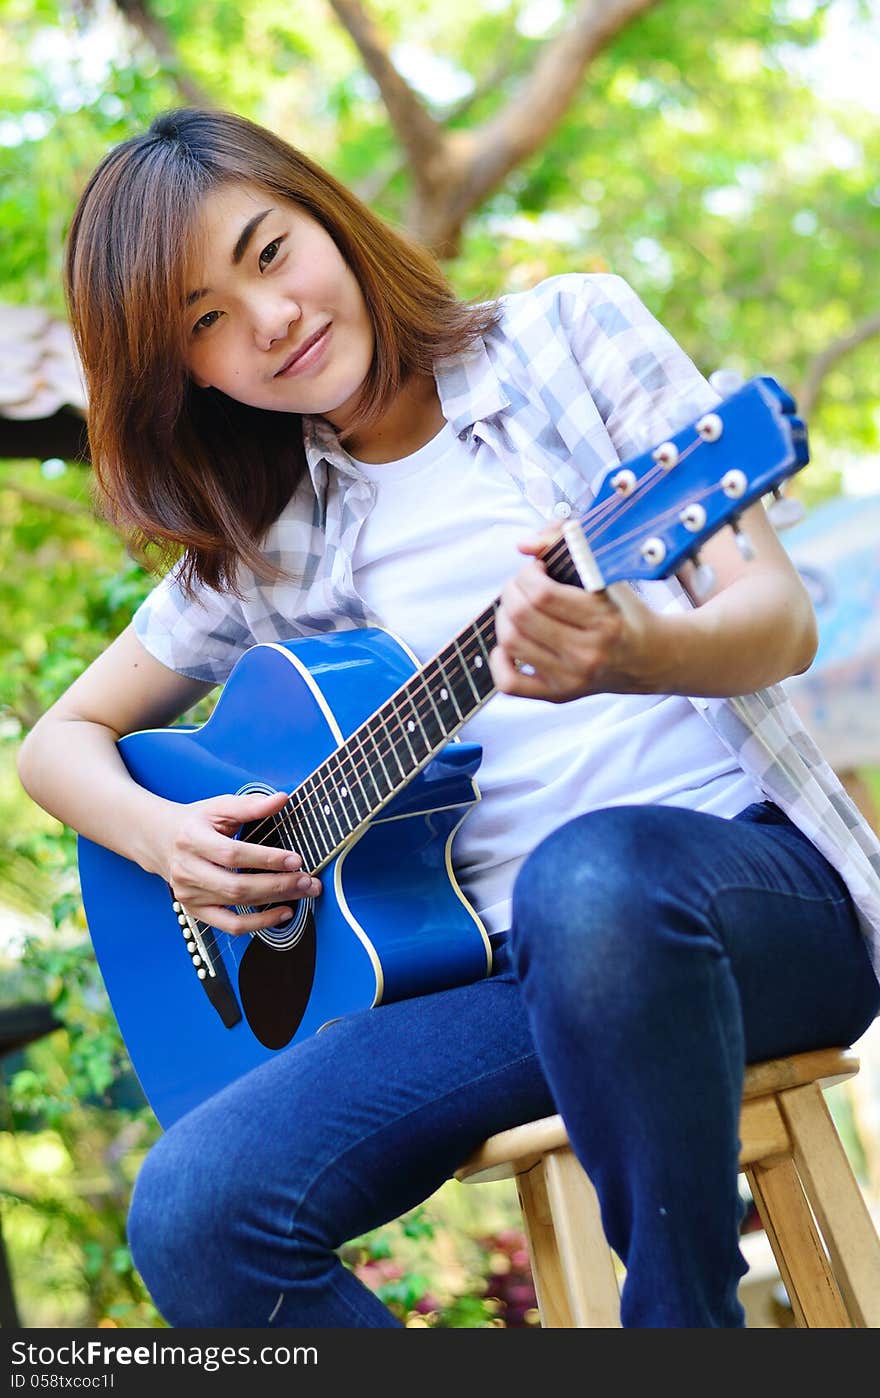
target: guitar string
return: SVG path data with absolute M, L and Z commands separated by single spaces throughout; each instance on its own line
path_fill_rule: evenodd
M 322 815 L 334 817 L 342 844 L 352 835 L 369 816 L 371 803 L 364 784 L 364 776 L 368 775 L 382 804 L 394 794 L 395 786 L 410 779 L 414 772 L 405 774 L 399 755 L 401 744 L 391 733 L 388 726 L 392 720 L 401 725 L 404 714 L 411 722 L 414 715 L 424 731 L 424 720 L 433 707 L 443 738 L 451 738 L 458 727 L 475 713 L 475 709 L 464 715 L 446 668 L 455 657 L 446 653 L 454 648 L 466 666 L 485 649 L 484 641 L 494 622 L 494 613 L 477 627 L 478 617 L 462 645 L 457 637 L 431 660 L 378 710 L 358 727 L 362 737 L 350 736 L 343 748 L 334 750 L 317 769 L 299 783 L 300 800 L 294 803 L 292 797 L 284 809 L 260 822 L 248 834 L 248 841 L 258 841 L 262 833 L 286 833 L 292 838 L 305 834 L 314 840 L 314 833 L 308 829 L 308 812 L 321 802 Z M 452 702 L 460 720 L 447 730 L 427 682 L 444 679 L 452 693 Z M 362 818 L 352 797 L 357 821 L 352 824 L 344 809 L 335 803 L 351 794 L 348 789 L 353 776 L 367 806 L 367 814 Z M 409 700 L 408 707 L 401 712 L 398 698 L 408 691 L 412 693 L 415 682 L 421 686 L 428 703 L 423 709 L 419 709 L 419 698 Z M 379 760 L 390 789 L 383 799 L 373 773 L 371 762 L 376 756 Z M 543 557 L 552 564 L 565 556 L 568 551 L 563 539 L 549 548 Z M 328 822 L 329 839 L 322 833 L 320 842 L 328 846 L 327 850 L 315 849 L 323 861 L 338 846 Z M 618 516 L 630 508 L 634 493 L 620 502 L 610 499 L 607 504 Z M 487 702 L 493 690 L 482 696 L 466 667 L 462 675 L 480 701 L 480 706 Z M 390 778 L 383 759 L 393 756 L 401 778 Z M 678 506 L 656 516 L 655 527 L 677 513 Z M 649 476 L 668 474 L 662 466 L 659 471 L 651 471 L 643 478 L 641 494 L 645 493 Z M 378 716 L 381 720 L 379 734 L 370 731 L 369 726 Z M 414 757 L 413 745 L 402 726 L 400 732 Z M 703 444 L 700 438 L 682 453 L 682 457 Z M 379 744 L 378 737 L 389 738 L 389 747 L 382 749 Z M 614 542 L 615 548 L 632 536 L 621 535 Z M 467 645 L 476 638 L 478 648 L 467 653 Z M 349 829 L 344 829 L 339 816 L 340 810 L 347 819 Z M 366 744 L 369 740 L 374 750 L 374 758 L 368 754 Z M 430 759 L 430 744 L 428 754 L 422 756 L 422 764 Z M 337 767 L 336 773 L 328 769 L 335 759 Z M 300 829 L 297 833 L 293 823 L 298 816 Z M 596 538 L 601 531 L 595 529 L 588 537 Z M 359 770 L 358 761 L 362 755 L 365 767 Z M 714 485 L 702 493 L 704 497 L 715 489 Z M 607 551 L 607 547 L 597 549 L 597 555 Z M 311 788 L 306 796 L 303 790 L 308 783 Z M 349 772 L 342 767 L 345 761 L 349 762 Z M 697 502 L 701 497 L 694 496 L 691 503 Z M 302 830 L 304 816 L 307 829 Z
M 298 791 L 310 782 L 309 804 L 330 798 L 338 800 L 341 791 L 343 801 L 348 793 L 344 784 L 352 779 L 342 769 L 342 762 L 347 760 L 351 766 L 355 782 L 360 785 L 367 801 L 363 778 L 370 770 L 371 757 L 367 752 L 365 743 L 370 742 L 383 766 L 383 759 L 393 755 L 399 769 L 401 764 L 398 758 L 400 743 L 388 730 L 388 723 L 415 717 L 423 728 L 426 717 L 434 707 L 441 730 L 445 728 L 427 682 L 438 679 L 445 680 L 451 692 L 452 701 L 460 719 L 466 721 L 472 713 L 463 716 L 453 682 L 445 670 L 456 658 L 446 653 L 454 648 L 466 666 L 478 657 L 494 621 L 494 615 L 478 626 L 479 617 L 469 630 L 465 629 L 437 655 L 431 658 L 417 675 L 412 677 L 372 715 L 362 723 L 357 731 L 363 735 L 352 734 L 342 748 L 331 753 L 320 766 L 300 783 Z M 276 833 L 279 819 L 295 817 L 305 811 L 307 805 L 301 800 L 259 823 L 248 834 L 248 840 L 253 841 L 269 824 Z M 550 547 L 543 557 L 552 564 L 564 558 L 568 551 L 563 540 Z M 401 711 L 398 698 L 408 691 L 412 692 L 420 684 L 424 693 L 412 700 Z M 462 675 L 482 704 L 488 700 L 489 694 L 481 695 L 466 667 Z M 657 516 L 655 523 L 659 524 L 677 512 L 677 506 Z M 364 731 L 377 717 L 381 717 L 380 733 Z M 343 830 L 337 817 L 336 822 L 343 839 L 348 838 L 358 826 L 351 826 L 347 831 Z M 321 774 L 335 759 L 337 763 L 338 772 Z M 384 749 L 379 746 L 378 737 L 387 737 L 391 744 Z M 630 496 L 617 509 L 617 514 L 623 513 L 630 503 Z M 357 761 L 362 755 L 367 763 L 363 770 L 358 770 Z M 400 730 L 411 752 L 413 748 L 405 730 Z M 477 648 L 468 650 L 468 644 L 475 639 L 479 642 Z M 630 536 L 620 536 L 615 542 L 616 548 Z M 427 698 L 427 704 L 419 708 L 420 698 Z M 331 804 L 331 811 L 323 810 L 323 814 L 336 814 Z M 343 780 L 342 790 L 336 783 L 341 776 Z M 384 716 L 382 711 L 390 708 L 391 712 Z M 599 548 L 596 556 L 606 550 Z M 596 538 L 598 530 L 589 537 Z M 464 644 L 460 644 L 460 637 L 464 637 Z
M 336 842 L 328 823 L 326 836 L 319 830 L 320 839 L 315 845 L 319 863 L 326 862 L 341 845 L 363 824 L 369 819 L 371 802 L 366 793 L 363 776 L 367 773 L 383 805 L 395 795 L 395 787 L 406 783 L 416 772 L 405 775 L 398 753 L 400 746 L 387 727 L 393 717 L 400 725 L 403 715 L 396 708 L 396 695 L 390 697 L 379 709 L 359 726 L 359 731 L 368 730 L 351 748 L 351 736 L 345 745 L 347 756 L 367 807 L 367 815 L 361 817 L 353 800 L 357 823 L 345 831 L 332 801 L 322 806 L 324 816 L 332 813 L 341 839 Z M 446 654 L 454 647 L 465 667 L 485 650 L 484 640 L 494 626 L 495 603 L 484 623 L 478 616 L 463 646 L 457 637 L 427 663 L 416 678 L 424 690 L 429 704 L 421 711 L 418 707 L 418 700 L 408 708 L 409 721 L 415 716 L 423 729 L 423 721 L 433 707 L 444 741 L 448 739 L 491 698 L 495 691 L 494 685 L 483 695 L 475 684 L 469 670 L 464 668 L 463 675 L 480 704 L 463 716 L 453 683 L 443 667 L 455 658 Z M 252 841 L 267 831 L 281 837 L 280 844 L 293 850 L 295 845 L 287 846 L 284 835 L 302 844 L 304 816 L 309 841 L 314 842 L 314 833 L 308 830 L 308 811 L 331 795 L 337 801 L 341 791 L 346 797 L 351 778 L 341 767 L 340 749 L 333 753 L 311 774 L 300 783 L 297 789 L 301 794 L 308 783 L 313 784 L 308 799 L 291 805 L 292 796 L 283 810 L 258 823 L 247 837 Z M 634 506 L 671 469 L 659 463 L 638 480 L 636 488 L 627 496 L 611 496 L 599 506 L 595 506 L 579 519 L 580 525 L 590 525 L 584 532 L 588 542 L 598 539 L 607 527 L 607 516 L 613 514 L 616 520 Z M 458 720 L 448 732 L 428 687 L 429 676 L 432 681 L 442 677 L 448 685 Z M 385 797 L 381 797 L 365 745 L 367 740 L 371 742 L 391 789 Z M 381 721 L 382 735 L 390 740 L 390 746 L 383 751 L 379 746 L 376 733 L 370 733 L 367 726 L 389 706 L 392 712 Z M 540 558 L 552 566 L 563 559 L 568 552 L 564 539 L 559 539 Z M 628 534 L 618 535 L 612 545 L 598 546 L 594 552 L 598 556 L 612 547 L 619 547 L 645 528 L 640 526 Z M 680 451 L 676 466 L 701 446 L 710 445 L 700 436 Z M 334 774 L 318 775 L 332 763 L 335 757 L 344 785 L 328 787 L 327 782 L 334 780 Z M 392 756 L 398 766 L 402 779 L 390 779 L 383 758 Z M 656 516 L 654 528 L 681 511 L 676 506 Z M 428 751 L 420 765 L 426 765 L 438 748 L 429 742 Z M 402 726 L 401 733 L 414 759 L 414 748 Z M 711 493 L 715 485 L 692 499 L 693 503 Z M 412 687 L 414 680 L 412 676 L 398 693 L 402 693 Z M 358 771 L 357 761 L 362 755 L 365 763 L 363 772 Z M 468 653 L 467 644 L 476 638 L 477 648 Z M 330 846 L 324 853 L 317 846 L 320 842 Z M 299 832 L 293 823 L 298 816 L 301 822 Z M 423 741 L 429 741 L 423 730 Z
M 315 845 L 319 863 L 326 860 L 339 845 L 328 822 L 325 833 L 319 829 L 319 841 L 309 827 L 309 814 L 320 801 L 323 816 L 333 815 L 342 844 L 369 818 L 371 803 L 363 779 L 368 774 L 379 799 L 384 804 L 394 795 L 396 787 L 410 779 L 414 772 L 405 774 L 399 754 L 402 750 L 399 737 L 403 737 L 413 757 L 416 753 L 402 722 L 405 714 L 411 723 L 414 714 L 422 729 L 423 742 L 428 740 L 424 730 L 424 717 L 434 708 L 443 740 L 450 738 L 478 709 L 474 708 L 463 714 L 455 686 L 445 668 L 456 659 L 448 651 L 455 650 L 464 666 L 462 675 L 482 707 L 494 693 L 494 685 L 483 695 L 475 684 L 468 666 L 486 648 L 484 643 L 494 622 L 494 614 L 478 626 L 474 625 L 462 645 L 457 637 L 425 666 L 416 678 L 429 704 L 420 710 L 418 697 L 401 712 L 397 695 L 393 696 L 359 728 L 366 731 L 354 744 L 349 737 L 344 756 L 337 750 L 299 785 L 300 799 L 260 822 L 248 834 L 248 841 L 258 840 L 261 834 L 282 835 L 280 843 L 288 848 L 285 835 L 295 842 L 288 847 L 293 849 L 302 844 L 304 835 Z M 427 684 L 439 678 L 447 682 L 458 719 L 448 731 Z M 653 468 L 642 478 L 640 491 L 622 499 L 608 498 L 604 512 L 614 511 L 617 518 L 630 507 L 636 494 L 644 495 L 655 477 L 668 474 L 668 467 Z M 357 820 L 353 825 L 350 814 L 337 803 L 349 797 L 352 776 L 368 809 L 362 817 L 353 795 L 352 802 Z M 383 798 L 374 775 L 366 745 L 369 740 L 380 762 L 390 789 Z M 552 564 L 568 553 L 563 539 L 549 548 L 544 558 Z M 393 756 L 401 777 L 390 779 L 383 759 Z M 679 455 L 680 461 L 704 442 L 699 437 Z M 657 521 L 662 522 L 676 513 L 677 506 L 657 516 Z M 381 716 L 380 733 L 371 732 L 367 726 Z M 396 739 L 388 729 L 392 719 L 401 727 Z M 429 761 L 433 745 L 429 743 L 427 753 L 422 755 L 421 766 Z M 412 677 L 397 694 L 413 691 Z M 378 736 L 389 739 L 389 746 L 383 750 L 379 745 Z M 591 525 L 599 512 L 595 507 L 588 515 Z M 616 548 L 630 536 L 622 535 L 615 540 Z M 602 531 L 594 528 L 588 536 L 594 540 Z M 474 639 L 478 642 L 477 649 L 467 649 Z M 360 756 L 365 760 L 363 770 L 357 766 Z M 311 788 L 303 800 L 303 790 L 308 783 Z M 335 759 L 337 772 L 328 769 Z M 343 828 L 340 812 L 349 828 Z M 342 764 L 348 761 L 349 771 Z M 322 851 L 321 843 L 329 847 Z

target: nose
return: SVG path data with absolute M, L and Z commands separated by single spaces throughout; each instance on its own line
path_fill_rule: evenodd
M 288 336 L 291 325 L 295 324 L 303 315 L 298 302 L 289 297 L 280 298 L 274 295 L 264 295 L 254 301 L 251 311 L 254 339 L 258 349 L 269 350 L 276 342 L 285 340 Z

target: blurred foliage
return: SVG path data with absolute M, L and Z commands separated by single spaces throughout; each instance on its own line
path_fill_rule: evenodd
M 722 365 L 744 373 L 771 372 L 797 393 L 813 357 L 879 307 L 875 264 L 880 218 L 880 127 L 875 110 L 828 84 L 827 42 L 880 53 L 880 33 L 870 5 L 853 0 L 661 0 L 593 62 L 576 100 L 543 148 L 472 214 L 449 275 L 461 295 L 483 298 L 565 270 L 612 270 L 626 277 L 707 374 Z M 21 933 L 3 960 L 3 1002 L 51 1002 L 65 1028 L 4 1064 L 5 1094 L 0 1121 L 0 1202 L 26 1325 L 161 1325 L 131 1265 L 125 1243 L 125 1209 L 131 1182 L 158 1129 L 135 1084 L 91 954 L 79 899 L 73 836 L 23 798 L 13 768 L 20 735 L 127 621 L 151 580 L 92 513 L 87 473 L 75 466 L 0 462 L 0 873 L 4 905 Z M 404 226 L 412 179 L 374 83 L 329 6 L 275 0 L 152 1 L 164 35 L 161 53 L 106 0 L 0 0 L 0 301 L 39 304 L 64 314 L 60 274 L 65 234 L 78 193 L 103 151 L 194 93 L 263 121 L 325 164 L 393 223 Z M 409 1325 L 494 1326 L 536 1322 L 513 1193 L 448 1186 L 413 1215 L 345 1248 L 345 1259 Z M 572 1 L 368 0 L 399 66 L 437 120 L 462 133 L 490 119 L 509 101 L 573 6 Z M 839 462 L 851 453 L 877 453 L 880 422 L 875 339 L 836 363 L 811 421 L 814 462 L 797 483 L 809 501 L 839 489 Z
M 749 0 L 706 7 L 701 0 L 663 0 L 625 30 L 591 65 L 579 96 L 540 153 L 519 168 L 469 222 L 463 248 L 448 271 L 463 294 L 482 296 L 521 286 L 560 270 L 609 268 L 627 277 L 706 373 L 723 364 L 747 374 L 767 369 L 797 391 L 811 358 L 878 306 L 874 264 L 880 231 L 880 127 L 875 112 L 827 88 L 827 65 L 817 44 L 826 29 L 857 58 L 861 37 L 880 48 L 880 28 L 869 6 L 850 0 Z M 210 100 L 266 122 L 327 165 L 395 223 L 404 224 L 411 178 L 373 81 L 366 76 L 354 45 L 327 7 L 266 0 L 243 8 L 226 0 L 154 3 L 175 57 L 161 64 L 152 45 L 122 20 L 109 0 L 76 3 L 1 0 L 0 75 L 7 108 L 0 135 L 1 284 L 4 298 L 61 306 L 59 270 L 64 233 L 79 189 L 102 151 L 187 95 L 176 81 L 182 72 Z M 392 43 L 391 55 L 437 119 L 463 131 L 490 118 L 510 99 L 573 4 L 498 3 L 478 8 L 461 0 L 390 1 L 368 7 Z M 877 448 L 876 348 L 868 341 L 830 376 L 813 422 L 816 443 Z

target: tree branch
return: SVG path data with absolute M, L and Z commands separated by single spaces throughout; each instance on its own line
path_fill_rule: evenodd
M 387 42 L 372 19 L 368 16 L 359 0 L 329 0 L 331 7 L 357 47 L 367 69 L 377 84 L 398 138 L 407 152 L 414 179 L 420 184 L 429 178 L 428 171 L 444 158 L 444 140 L 441 127 L 431 116 L 425 105 L 394 66 L 389 55 Z
M 95 519 L 95 512 L 91 507 L 76 500 L 5 478 L 2 481 L 2 490 L 13 493 L 26 502 L 40 508 L 78 518 Z
M 467 169 L 461 192 L 469 207 L 473 207 L 513 169 L 542 146 L 568 109 L 589 64 L 614 36 L 641 13 L 656 4 L 659 0 L 581 0 L 568 24 L 544 48 L 530 76 L 504 109 L 478 131 L 467 159 Z
M 212 109 L 216 104 L 201 86 L 187 71 L 181 61 L 172 38 L 164 24 L 152 11 L 147 0 L 115 0 L 116 7 L 132 27 L 147 39 L 159 58 L 163 67 L 175 83 L 187 105 Z
M 488 93 L 493 91 L 509 78 L 514 69 L 512 57 L 509 53 L 478 81 L 468 94 L 443 112 L 442 129 L 446 130 L 455 122 L 459 120 Z M 408 167 L 406 158 L 399 158 L 385 166 L 369 173 L 355 191 L 360 199 L 369 205 L 381 196 L 395 177 Z
M 849 333 L 831 342 L 826 348 L 813 358 L 808 367 L 798 399 L 799 414 L 808 419 L 819 399 L 824 379 L 840 359 L 880 333 L 880 312 L 876 312 L 857 323 Z

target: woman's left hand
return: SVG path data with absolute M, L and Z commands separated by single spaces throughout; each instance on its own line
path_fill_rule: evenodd
M 520 545 L 521 551 L 534 555 L 504 588 L 496 615 L 497 645 L 489 658 L 495 685 L 501 692 L 560 703 L 598 692 L 639 693 L 662 692 L 662 676 L 669 659 L 667 634 L 662 620 L 626 584 L 616 584 L 596 594 L 552 580 L 537 555 L 546 547 L 546 538 Z

